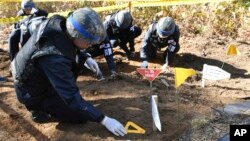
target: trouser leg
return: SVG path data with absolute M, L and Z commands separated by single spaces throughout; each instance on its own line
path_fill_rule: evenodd
M 10 60 L 12 61 L 17 53 L 18 53 L 19 49 L 19 44 L 20 40 L 21 30 L 19 29 L 14 29 L 11 33 L 9 37 L 8 44 L 9 42 L 9 50 Z

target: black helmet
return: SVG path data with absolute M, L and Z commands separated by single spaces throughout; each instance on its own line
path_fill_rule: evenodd
M 116 25 L 121 28 L 126 28 L 131 24 L 132 20 L 132 16 L 129 11 L 125 10 L 121 10 L 123 11 L 120 11 L 116 14 L 115 19 Z
M 157 30 L 158 35 L 162 38 L 165 38 L 174 33 L 175 29 L 175 25 L 176 27 L 174 20 L 170 17 L 165 17 L 161 18 L 157 24 L 156 28 Z

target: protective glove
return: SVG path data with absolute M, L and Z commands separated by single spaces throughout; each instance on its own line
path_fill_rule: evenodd
M 111 78 L 114 79 L 118 76 L 117 72 L 114 70 L 109 71 L 111 72 Z
M 126 130 L 120 122 L 115 119 L 107 117 L 108 116 L 105 116 L 101 123 L 103 125 L 111 132 L 117 136 L 123 136 L 128 133 L 127 132 Z
M 143 61 L 141 65 L 141 68 L 148 68 L 148 61 Z
M 84 66 L 94 72 L 96 76 L 98 79 L 99 80 L 101 80 L 105 79 L 103 76 L 101 71 L 98 65 L 95 60 L 90 57 L 89 57 L 84 64 Z
M 167 63 L 166 63 L 161 67 L 162 71 L 160 72 L 165 73 L 169 72 L 169 67 Z

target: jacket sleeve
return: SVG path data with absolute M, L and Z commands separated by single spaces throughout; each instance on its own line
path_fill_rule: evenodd
M 87 102 L 81 97 L 80 92 L 76 84 L 76 80 L 75 80 L 73 72 L 71 70 L 73 66 L 72 65 L 72 61 L 60 55 L 48 55 L 50 56 L 45 56 L 38 59 L 38 63 L 40 67 L 44 72 L 53 87 L 57 93 L 61 98 L 69 107 L 77 112 L 79 112 L 84 115 L 87 116 L 86 118 L 90 120 L 90 121 L 99 122 L 104 118 L 104 114 L 96 108 L 91 104 Z
M 104 28 L 106 31 L 107 35 L 105 40 L 109 40 L 108 41 L 110 40 L 109 36 L 111 35 L 110 29 L 109 22 L 110 21 L 106 20 L 103 22 Z
M 176 31 L 174 37 L 175 43 L 176 41 L 176 45 L 179 49 L 180 48 L 179 41 L 180 35 L 180 31 L 178 26 L 176 26 Z
M 148 46 L 149 41 L 151 33 L 152 27 L 152 26 L 151 24 L 149 28 L 146 32 L 144 38 L 141 44 L 142 45 L 140 51 L 140 57 L 142 61 L 146 61 L 148 58 L 146 52 L 146 46 Z

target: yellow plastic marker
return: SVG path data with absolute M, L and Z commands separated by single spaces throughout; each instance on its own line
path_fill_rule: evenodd
M 145 132 L 145 130 L 141 127 L 130 121 L 128 121 L 125 127 L 125 128 L 127 131 L 127 133 L 131 133 L 144 134 Z M 131 125 L 134 129 L 135 128 L 134 130 L 128 129 Z
M 228 46 L 227 55 L 241 55 L 241 54 L 237 48 L 234 44 L 231 44 Z
M 178 88 L 188 77 L 196 74 L 196 71 L 192 69 L 180 68 L 175 68 L 175 87 Z

